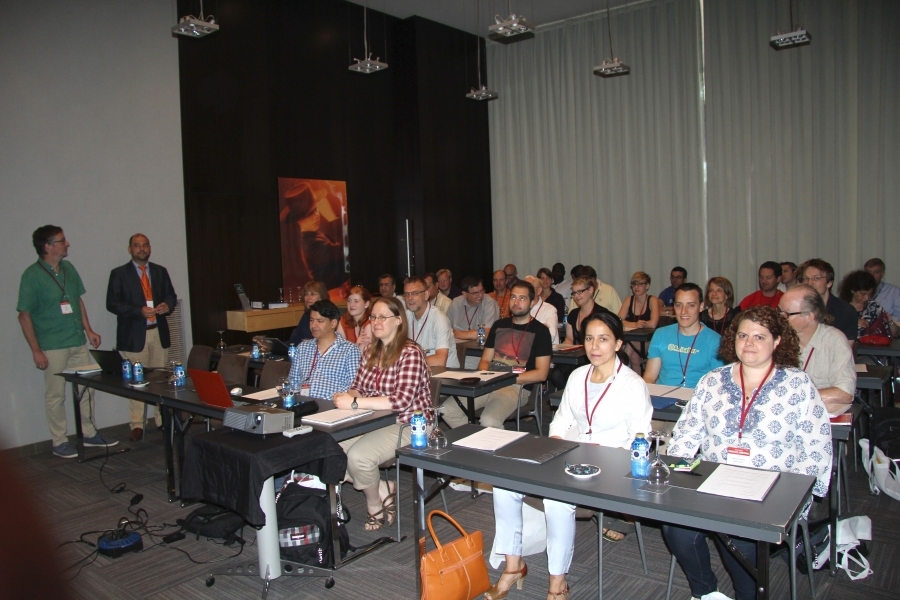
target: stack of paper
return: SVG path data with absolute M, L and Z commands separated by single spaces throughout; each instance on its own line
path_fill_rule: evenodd
M 733 466 L 720 464 L 716 468 L 699 487 L 698 492 L 734 498 L 759 501 L 763 500 L 779 476 L 781 472 Z
M 474 434 L 453 442 L 453 445 L 459 447 L 493 452 L 527 435 L 527 432 L 521 432 L 488 427 Z
M 373 413 L 373 410 L 353 409 L 335 409 L 314 414 L 302 418 L 303 424 L 309 424 L 330 425 L 362 417 Z

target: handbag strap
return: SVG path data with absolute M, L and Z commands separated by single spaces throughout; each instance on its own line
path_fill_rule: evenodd
M 442 550 L 442 546 L 433 528 L 432 519 L 435 515 L 440 516 L 444 518 L 457 528 L 464 538 L 468 538 L 467 532 L 463 529 L 459 523 L 448 514 L 440 510 L 435 509 L 430 512 L 427 519 L 427 523 L 428 529 L 436 546 L 440 550 Z

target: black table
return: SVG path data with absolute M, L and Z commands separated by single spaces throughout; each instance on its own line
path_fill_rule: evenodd
M 414 495 L 416 504 L 415 537 L 420 539 L 424 530 L 424 471 L 428 470 L 456 477 L 484 482 L 494 486 L 592 508 L 598 511 L 602 523 L 603 511 L 621 512 L 642 519 L 654 520 L 758 540 L 757 563 L 758 598 L 766 598 L 768 593 L 769 543 L 780 543 L 795 534 L 802 507 L 811 494 L 815 479 L 810 476 L 782 472 L 763 502 L 755 502 L 702 494 L 693 489 L 678 487 L 678 477 L 673 477 L 673 487 L 661 494 L 638 490 L 646 482 L 630 478 L 630 451 L 593 445 L 581 445 L 541 465 L 497 457 L 490 453 L 453 447 L 449 452 L 436 456 L 405 447 L 398 450 L 399 463 L 414 468 Z M 597 464 L 601 469 L 601 475 L 587 480 L 576 479 L 564 473 L 565 462 Z M 467 425 L 447 432 L 450 443 L 480 430 L 479 426 Z M 602 599 L 602 535 L 598 571 L 598 593 Z M 417 593 L 420 585 L 418 572 L 420 545 L 414 545 Z M 717 465 L 703 462 L 698 468 L 701 473 L 709 473 Z M 691 480 L 703 480 L 697 477 L 675 473 Z
M 646 361 L 647 357 L 647 351 L 646 346 L 651 340 L 656 328 L 636 328 L 638 329 L 625 330 L 623 336 L 624 341 L 636 352 L 642 361 Z M 638 343 L 640 347 L 636 346 L 635 343 Z
M 441 379 L 441 393 L 452 397 L 467 415 L 470 423 L 476 422 L 474 399 L 515 383 L 517 375 L 510 372 L 486 381 L 480 381 L 474 384 L 463 384 L 459 380 L 440 377 L 440 373 L 448 370 L 455 371 L 470 371 L 475 374 L 477 370 L 461 369 L 448 369 L 441 367 L 430 367 L 431 378 Z M 464 398 L 468 401 L 464 407 L 460 398 Z
M 879 390 L 881 391 L 882 406 L 887 406 L 893 404 L 893 396 L 891 382 L 892 378 L 893 368 L 889 366 L 869 365 L 864 365 L 868 368 L 866 372 L 856 372 L 857 380 L 856 387 L 859 392 L 865 391 L 868 404 L 872 406 L 872 391 Z
M 552 355 L 552 362 L 555 364 L 566 364 L 578 366 L 582 364 L 587 364 L 585 349 L 581 347 L 573 350 L 561 351 L 554 348 Z M 469 341 L 461 345 L 465 346 L 465 356 L 472 357 L 480 358 L 483 354 L 484 348 L 478 345 L 477 341 Z

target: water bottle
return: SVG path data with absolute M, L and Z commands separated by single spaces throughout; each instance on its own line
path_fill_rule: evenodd
M 260 357 L 260 348 L 258 343 L 254 342 L 252 346 L 251 354 L 251 358 L 254 359 L 259 359 Z
M 135 383 L 140 383 L 144 382 L 144 369 L 142 364 L 138 361 L 136 361 L 133 366 L 133 379 Z
M 186 375 L 184 365 L 180 362 L 175 362 L 173 369 L 173 375 L 175 376 L 174 385 L 177 387 L 182 387 L 186 385 Z
M 411 434 L 411 444 L 413 448 L 419 449 L 423 449 L 427 447 L 426 420 L 422 410 L 416 410 L 410 422 Z
M 127 358 L 122 361 L 122 376 L 123 380 L 128 381 L 132 380 L 132 364 Z
M 645 479 L 649 476 L 650 462 L 649 458 L 650 450 L 650 446 L 643 433 L 637 433 L 635 438 L 631 446 L 631 471 L 633 477 Z
M 562 322 L 563 329 L 565 329 L 565 327 L 567 324 L 567 314 L 564 314 Z
M 477 340 L 480 347 L 484 346 L 486 339 L 485 328 L 484 324 L 479 324 L 477 331 Z
M 288 347 L 288 357 L 290 361 L 293 361 L 295 357 L 297 347 L 295 343 L 290 343 Z

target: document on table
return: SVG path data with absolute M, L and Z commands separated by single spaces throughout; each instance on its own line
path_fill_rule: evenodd
M 358 418 L 372 414 L 373 410 L 355 409 L 334 409 L 314 414 L 302 418 L 303 424 L 311 424 L 330 425 Z
M 507 374 L 507 372 L 499 371 L 445 371 L 435 376 L 435 377 L 448 379 L 460 380 L 465 378 L 476 377 L 483 381 L 487 381 Z
M 689 401 L 693 395 L 695 389 L 685 387 L 677 386 L 654 384 L 647 384 L 648 389 L 651 396 L 663 397 L 668 398 L 673 398 L 677 400 Z
M 277 388 L 271 388 L 250 394 L 246 394 L 241 396 L 243 399 L 256 400 L 266 400 L 280 397 Z
M 97 373 L 102 371 L 102 370 L 99 364 L 91 364 L 78 367 L 65 369 L 61 372 L 67 374 L 84 374 Z
M 867 365 L 865 364 L 855 364 L 855 371 L 858 373 L 866 373 L 868 372 Z
M 476 433 L 461 439 L 453 442 L 453 446 L 478 450 L 490 451 L 492 452 L 504 447 L 529 434 L 528 433 L 488 427 Z
M 779 476 L 781 472 L 719 464 L 698 489 L 699 492 L 728 497 L 759 501 L 763 500 Z

